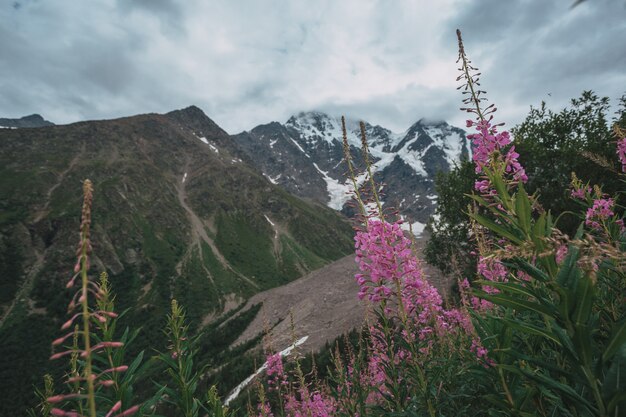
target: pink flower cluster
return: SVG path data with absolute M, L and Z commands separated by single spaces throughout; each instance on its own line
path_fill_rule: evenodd
M 399 223 L 389 223 L 373 219 L 368 222 L 367 230 L 357 232 L 355 238 L 356 260 L 362 273 L 355 276 L 360 288 L 359 295 L 360 300 L 367 296 L 370 301 L 377 303 L 389 298 L 394 291 L 395 285 L 405 280 L 412 282 L 421 281 L 421 269 L 411 250 L 411 241 L 405 237 Z
M 388 306 L 399 304 L 403 308 L 408 327 L 403 330 L 402 337 L 409 343 L 420 343 L 421 354 L 428 354 L 434 338 L 458 333 L 473 334 L 473 327 L 467 314 L 460 310 L 446 310 L 443 306 L 443 301 L 437 289 L 429 283 L 424 275 L 417 258 L 411 250 L 411 240 L 405 237 L 398 223 L 391 224 L 377 220 L 370 220 L 365 231 L 358 231 L 356 237 L 356 259 L 362 273 L 355 275 L 360 286 L 359 297 L 363 299 L 366 295 L 370 301 L 380 303 L 385 302 L 385 313 L 389 316 L 395 313 Z M 379 346 L 374 356 L 378 365 L 384 367 L 389 360 L 383 352 L 395 348 L 387 346 L 383 348 Z M 380 338 L 372 337 L 374 349 Z M 397 351 L 398 358 L 409 353 Z M 381 373 L 374 369 L 370 369 L 373 376 Z M 491 268 L 484 268 L 485 273 L 489 274 Z M 394 290 L 399 287 L 400 295 Z M 370 363 L 370 368 L 375 364 Z
M 617 148 L 616 152 L 622 165 L 622 171 L 626 173 L 626 137 L 623 138 L 617 141 Z
M 266 374 L 270 391 L 279 391 L 279 401 L 284 401 L 284 408 L 288 417 L 329 417 L 336 414 L 336 407 L 334 402 L 331 397 L 323 396 L 319 391 L 311 392 L 308 386 L 300 386 L 295 392 L 290 389 L 280 393 L 280 387 L 289 385 L 288 378 L 283 365 L 282 357 L 280 353 L 276 353 L 267 356 L 267 367 Z M 259 416 L 266 417 L 274 416 L 267 401 L 258 405 Z
M 499 282 L 507 282 L 507 271 L 503 264 L 499 260 L 492 258 L 487 258 L 480 256 L 477 264 L 478 274 L 488 281 Z M 489 301 L 472 296 L 469 301 L 472 308 L 477 311 L 484 311 L 490 309 L 493 305 Z M 487 285 L 483 285 L 482 288 L 486 293 L 493 294 L 498 293 L 498 289 Z M 466 292 L 469 291 L 470 285 L 466 278 L 465 280 L 460 283 L 461 289 Z
M 483 276 L 486 280 L 496 282 L 506 282 L 507 271 L 504 265 L 498 260 L 494 258 L 486 258 L 481 256 L 479 259 L 477 269 L 478 267 L 478 273 Z M 490 288 L 492 289 L 485 289 L 486 292 L 491 293 L 497 293 L 496 289 Z
M 486 120 L 475 122 L 468 120 L 466 124 L 467 128 L 474 126 L 478 132 L 467 136 L 472 141 L 473 149 L 473 160 L 476 165 L 476 173 L 483 173 L 485 168 L 489 166 L 493 163 L 492 159 L 494 152 L 498 151 L 504 154 L 505 172 L 513 177 L 515 181 L 527 182 L 528 178 L 524 169 L 518 161 L 519 154 L 515 151 L 515 147 L 511 146 L 506 153 L 503 152 L 504 148 L 512 142 L 508 131 L 497 132 L 496 126 L 492 126 L 490 122 Z M 488 180 L 476 181 L 475 189 L 484 194 L 488 194 L 492 191 Z
M 297 395 L 289 395 L 285 404 L 285 410 L 289 417 L 331 417 L 336 415 L 337 408 L 332 397 L 323 395 L 319 392 L 310 393 L 307 387 L 301 387 Z
M 571 197 L 576 199 L 585 200 L 587 194 L 590 194 L 592 191 L 591 187 L 586 186 L 588 187 L 573 188 L 571 191 Z
M 610 198 L 604 199 L 598 199 L 594 200 L 592 207 L 588 209 L 586 215 L 585 224 L 590 227 L 597 230 L 601 229 L 601 222 L 607 220 L 613 216 L 614 200 Z
M 396 386 L 416 383 L 411 373 L 417 368 L 423 368 L 441 348 L 449 350 L 457 346 L 465 352 L 469 348 L 478 362 L 486 366 L 492 365 L 488 352 L 477 336 L 467 309 L 445 309 L 439 292 L 428 281 L 424 275 L 419 261 L 412 251 L 411 240 L 405 237 L 399 222 L 390 223 L 370 218 L 365 230 L 358 231 L 355 237 L 356 259 L 361 272 L 355 276 L 359 285 L 359 296 L 377 304 L 384 319 L 370 325 L 366 366 L 355 368 L 354 355 L 345 369 L 341 362 L 337 369 L 344 374 L 331 396 L 329 386 L 306 384 L 301 380 L 291 383 L 285 372 L 280 355 L 271 355 L 267 357 L 269 390 L 278 395 L 277 400 L 282 405 L 283 415 L 291 417 L 322 417 L 353 413 L 360 394 L 364 394 L 363 400 L 367 406 L 384 406 Z M 486 276 L 494 279 L 506 272 L 500 263 L 485 260 L 485 267 L 481 269 Z M 268 417 L 273 415 L 269 402 L 263 401 L 258 408 L 259 416 Z M 280 392 L 280 386 L 285 386 L 287 390 Z
M 284 370 L 281 353 L 276 353 L 267 356 L 267 368 L 266 372 L 268 379 L 268 384 L 270 389 L 279 390 L 282 385 L 287 385 L 287 379 Z
M 557 263 L 557 264 L 561 264 L 564 260 L 568 254 L 569 250 L 568 246 L 565 244 L 563 244 L 559 246 L 558 247 L 555 254 L 555 259 Z

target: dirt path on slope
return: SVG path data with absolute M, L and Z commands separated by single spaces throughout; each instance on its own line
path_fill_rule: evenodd
M 203 254 L 201 241 L 207 244 L 216 258 L 222 265 L 226 269 L 234 273 L 254 287 L 258 289 L 258 285 L 247 277 L 234 270 L 217 247 L 212 239 L 208 236 L 203 222 L 200 218 L 187 203 L 187 197 L 185 189 L 185 185 L 190 176 L 188 171 L 189 165 L 189 161 L 187 161 L 183 169 L 183 175 L 176 185 L 177 195 L 180 204 L 187 213 L 191 223 L 192 231 L 192 242 L 187 252 L 176 268 L 178 273 L 181 271 L 183 262 L 190 256 L 194 248 L 198 250 L 202 261 L 203 259 Z M 202 262 L 202 265 L 212 283 L 215 283 L 211 274 Z
M 66 175 L 70 172 L 85 153 L 86 146 L 83 141 L 81 148 L 79 152 L 70 162 L 66 169 L 64 170 L 58 175 L 56 183 L 47 191 L 46 196 L 45 203 L 42 209 L 38 210 L 36 213 L 32 223 L 37 223 L 43 219 L 48 213 L 48 210 L 51 199 L 52 193 L 60 186 L 64 179 Z
M 0 320 L 0 328 L 2 328 L 5 322 L 17 304 L 21 302 L 25 303 L 29 302 L 28 298 L 33 286 L 35 278 L 43 266 L 45 258 L 45 251 L 42 253 L 35 249 L 34 253 L 35 255 L 35 261 L 31 266 L 20 289 L 19 289 L 14 297 L 13 301 Z

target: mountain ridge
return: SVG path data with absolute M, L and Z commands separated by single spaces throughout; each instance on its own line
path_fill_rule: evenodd
M 30 128 L 50 126 L 55 124 L 44 119 L 41 115 L 37 114 L 32 114 L 19 118 L 0 118 L 0 128 Z
M 16 415 L 16 407 L 22 410 L 34 400 L 31 387 L 46 372 L 56 372 L 55 364 L 48 362 L 51 341 L 55 338 L 70 296 L 64 286 L 72 267 L 81 208 L 81 181 L 88 177 L 95 184 L 91 238 L 94 246 L 92 275 L 107 270 L 116 299 L 116 310 L 130 309 L 119 326 L 143 327 L 134 349 L 164 348 L 160 330 L 172 296 L 184 305 L 194 331 L 259 291 L 284 284 L 352 252 L 352 228 L 347 220 L 334 211 L 315 202 L 301 200 L 266 179 L 239 157 L 237 145 L 210 118 L 193 108 L 166 114 L 146 114 L 110 120 L 88 121 L 30 129 L 0 129 L 0 336 L 7 342 L 0 345 L 0 392 L 12 402 L 0 405 L 0 415 Z

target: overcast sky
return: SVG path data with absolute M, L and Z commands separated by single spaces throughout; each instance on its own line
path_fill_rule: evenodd
M 58 124 L 82 120 L 111 118 L 149 112 L 165 112 L 195 104 L 231 134 L 271 121 L 285 122 L 290 115 L 301 110 L 319 110 L 359 118 L 401 132 L 421 117 L 444 119 L 462 126 L 465 115 L 459 111 L 461 95 L 456 89 L 457 59 L 456 27 L 462 30 L 469 56 L 483 73 L 482 85 L 499 110 L 498 119 L 510 126 L 522 120 L 530 107 L 544 100 L 556 110 L 588 88 L 615 100 L 626 92 L 626 0 L 588 0 L 570 10 L 573 0 L 435 0 L 417 1 L 323 0 L 290 1 L 268 0 L 79 0 L 1 0 L 0 5 L 0 117 L 19 117 L 36 112 Z

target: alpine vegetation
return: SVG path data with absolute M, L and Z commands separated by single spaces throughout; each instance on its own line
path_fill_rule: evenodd
M 78 289 L 68 307 L 69 318 L 61 327 L 64 334 L 53 342 L 53 361 L 69 360 L 59 385 L 47 375 L 40 406 L 32 415 L 77 417 L 174 416 L 340 417 L 393 416 L 536 416 L 615 417 L 626 415 L 626 256 L 626 230 L 620 188 L 615 195 L 606 194 L 601 183 L 592 183 L 573 172 L 567 185 L 568 211 L 555 214 L 543 203 L 542 191 L 528 192 L 539 171 L 529 168 L 516 135 L 503 129 L 494 104 L 488 104 L 477 67 L 468 58 L 461 35 L 457 30 L 459 78 L 463 109 L 470 117 L 465 126 L 475 131 L 466 137 L 472 144 L 471 160 L 465 168 L 469 189 L 455 197 L 468 203 L 461 207 L 469 225 L 467 247 L 471 247 L 473 273 L 459 268 L 450 270 L 456 282 L 454 296 L 443 296 L 429 280 L 418 254 L 413 233 L 406 233 L 400 212 L 383 203 L 370 146 L 368 126 L 362 121 L 357 128 L 340 119 L 343 155 L 351 186 L 355 215 L 354 255 L 359 272 L 354 276 L 359 290 L 353 295 L 367 305 L 367 318 L 355 337 L 336 344 L 325 369 L 299 355 L 298 348 L 308 335 L 293 335 L 293 345 L 282 351 L 272 349 L 270 339 L 254 373 L 234 390 L 231 396 L 220 399 L 219 388 L 206 382 L 222 365 L 211 360 L 211 370 L 201 362 L 202 342 L 202 331 L 220 332 L 220 327 L 192 327 L 183 306 L 172 296 L 163 334 L 166 348 L 148 359 L 131 347 L 138 331 L 117 328 L 123 314 L 114 312 L 113 290 L 105 272 L 97 283 L 90 279 L 92 182 L 83 181 L 84 198 L 76 267 L 66 287 Z M 612 162 L 591 153 L 587 157 L 603 165 L 622 186 L 626 176 L 626 117 L 614 124 L 611 150 Z M 349 131 L 358 132 L 360 155 L 354 155 L 355 144 Z

